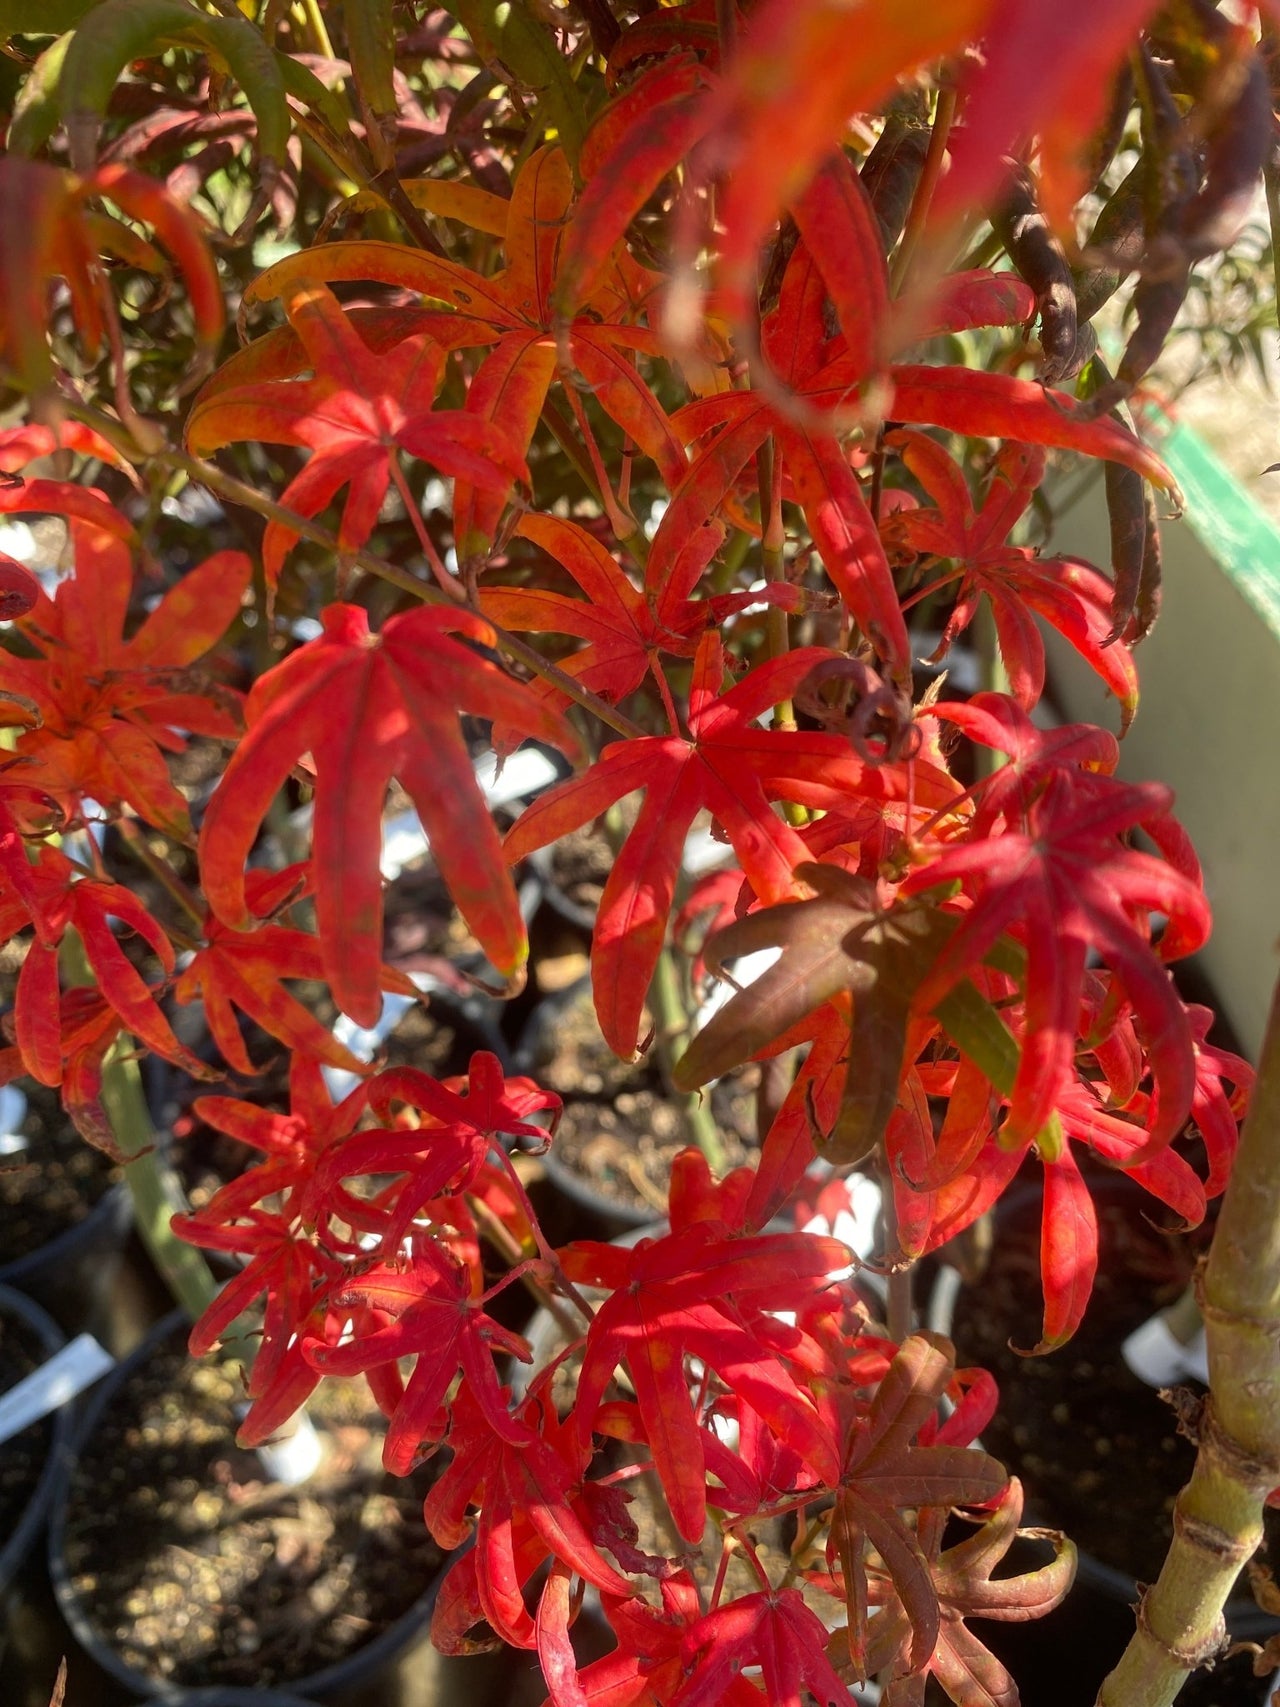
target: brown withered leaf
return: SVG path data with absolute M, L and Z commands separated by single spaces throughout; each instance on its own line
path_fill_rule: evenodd
M 969 1618 L 1022 1622 L 1051 1612 L 1067 1594 L 1076 1572 L 1076 1547 L 1058 1531 L 1020 1528 L 1024 1494 L 1018 1479 L 1011 1479 L 999 1501 L 973 1535 L 942 1552 L 941 1544 L 948 1514 L 936 1508 L 921 1512 L 918 1542 L 927 1563 L 940 1608 L 939 1636 L 923 1670 L 893 1678 L 884 1696 L 886 1707 L 919 1707 L 925 1697 L 926 1677 L 932 1672 L 951 1700 L 969 1707 L 1013 1707 L 1019 1696 L 1006 1670 L 966 1625 Z M 866 1663 L 876 1669 L 902 1670 L 899 1656 L 912 1637 L 912 1623 L 906 1607 L 895 1594 L 872 1625 Z M 1055 1552 L 1050 1563 L 1019 1575 L 996 1578 L 995 1572 L 1018 1536 L 1050 1542 Z
M 937 1543 L 951 1507 L 992 1502 L 1010 1482 L 997 1460 L 968 1445 L 937 1444 L 936 1406 L 955 1370 L 951 1342 L 933 1333 L 917 1333 L 904 1340 L 871 1405 L 865 1429 L 855 1432 L 844 1462 L 834 1510 L 829 1548 L 839 1555 L 850 1617 L 844 1636 L 848 1657 L 859 1681 L 892 1662 L 906 1647 L 909 1672 L 920 1674 L 934 1660 L 950 1602 L 962 1595 L 968 1578 L 939 1561 Z M 867 1606 L 888 1591 L 890 1608 L 868 1628 Z M 868 1581 L 868 1561 L 873 1551 L 892 1588 Z M 980 1575 L 981 1559 L 969 1565 L 968 1576 Z M 919 1520 L 903 1515 L 918 1510 Z
M 833 1130 L 820 1142 L 821 1153 L 834 1165 L 853 1165 L 879 1141 L 896 1103 L 902 1071 L 909 1012 L 915 992 L 958 922 L 930 902 L 882 902 L 874 883 L 832 866 L 806 863 L 795 871 L 816 893 L 813 899 L 779 905 L 744 917 L 716 934 L 706 946 L 706 965 L 719 976 L 734 959 L 765 947 L 779 947 L 782 957 L 749 986 L 739 991 L 696 1037 L 674 1070 L 677 1087 L 690 1092 L 764 1050 L 825 1002 L 850 997 L 850 1050 L 844 1097 Z

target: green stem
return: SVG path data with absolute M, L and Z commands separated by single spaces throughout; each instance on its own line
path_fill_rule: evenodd
M 136 1226 L 157 1268 L 176 1301 L 193 1320 L 203 1313 L 217 1292 L 216 1282 L 201 1251 L 182 1242 L 169 1226 L 171 1214 L 187 1208 L 174 1175 L 160 1158 L 136 1060 L 131 1055 L 131 1040 L 122 1034 L 103 1069 L 102 1102 L 118 1146 L 127 1159 L 124 1176 L 132 1199 Z M 69 984 L 91 987 L 97 982 L 77 933 L 67 932 L 59 950 L 62 974 Z
M 689 1023 L 682 999 L 673 956 L 669 948 L 664 948 L 659 957 L 650 996 L 656 1025 L 656 1045 L 668 1082 L 676 1056 L 689 1035 Z M 699 1092 L 677 1098 L 691 1135 L 713 1170 L 721 1172 L 727 1167 L 727 1157 L 709 1102 Z
M 1241 1568 L 1261 1541 L 1263 1501 L 1280 1483 L 1280 1215 L 1280 984 L 1278 984 L 1262 1049 L 1258 1081 L 1216 1228 L 1201 1288 L 1210 1378 L 1209 1393 L 1194 1424 L 1199 1447 L 1192 1477 L 1175 1502 L 1174 1537 L 1158 1580 L 1141 1596 L 1136 1634 L 1097 1695 L 1098 1707 L 1170 1707 L 1188 1673 L 1220 1652 L 1224 1635 L 1222 1609 Z
M 120 1149 L 130 1158 L 124 1170 L 138 1231 L 157 1269 L 178 1304 L 193 1321 L 201 1315 L 215 1297 L 218 1287 L 201 1251 L 183 1241 L 171 1230 L 170 1216 L 186 1207 L 171 1169 L 160 1159 L 136 1061 L 119 1053 L 107 1062 L 103 1073 L 102 1100 Z
M 316 0 L 300 0 L 301 9 L 316 52 L 325 59 L 334 59 L 334 53 L 323 16 Z

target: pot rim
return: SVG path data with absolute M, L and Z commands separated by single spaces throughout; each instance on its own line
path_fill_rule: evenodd
M 55 1498 L 63 1462 L 74 1429 L 74 1405 L 67 1402 L 52 1413 L 52 1439 L 35 1487 L 13 1530 L 0 1549 L 0 1590 L 4 1589 L 19 1571 L 49 1513 Z M 66 1344 L 66 1335 L 45 1309 L 23 1293 L 7 1285 L 0 1284 L 0 1312 L 14 1316 L 35 1333 L 40 1342 L 46 1361 Z

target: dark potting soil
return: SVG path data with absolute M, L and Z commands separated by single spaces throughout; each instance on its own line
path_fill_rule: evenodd
M 477 940 L 456 907 L 433 861 L 425 854 L 404 868 L 384 895 L 384 958 L 388 963 L 406 971 L 424 970 L 442 973 L 436 962 L 471 958 L 481 953 Z
M 960 1292 L 953 1333 L 961 1365 L 975 1363 L 993 1373 L 1001 1390 L 998 1410 L 982 1436 L 984 1448 L 1022 1479 L 1035 1520 L 1062 1528 L 1081 1549 L 1146 1583 L 1157 1575 L 1169 1542 L 1174 1499 L 1193 1468 L 1194 1448 L 1178 1431 L 1171 1406 L 1126 1368 L 1119 1348 L 1130 1331 L 1181 1294 L 1190 1280 L 1197 1250 L 1189 1239 L 1152 1225 L 1171 1214 L 1136 1190 L 1099 1201 L 1100 1265 L 1082 1326 L 1068 1343 L 1046 1356 L 1022 1357 L 1011 1347 L 1030 1348 L 1040 1339 L 1042 1303 L 1039 1270 L 1039 1200 L 1020 1207 L 998 1221 L 990 1264 L 981 1282 Z
M 605 884 L 616 857 L 604 830 L 593 824 L 589 824 L 560 838 L 552 845 L 550 857 L 551 878 L 567 902 L 593 916 L 598 908 Z
M 626 1207 L 665 1215 L 672 1160 L 694 1140 L 679 1097 L 667 1090 L 660 1067 L 650 1055 L 630 1064 L 615 1056 L 600 1033 L 589 988 L 584 983 L 554 1008 L 552 1024 L 542 1026 L 525 1068 L 539 1084 L 564 1098 L 565 1106 L 552 1148 L 558 1161 L 607 1198 Z M 751 1064 L 721 1081 L 709 1092 L 711 1109 L 724 1150 L 725 1170 L 753 1160 L 758 1152 L 755 1099 L 760 1069 Z
M 4 1233 L 0 1245 L 0 1266 L 25 1257 L 84 1220 L 111 1185 L 121 1178 L 121 1170 L 79 1136 L 64 1112 L 57 1092 L 25 1078 L 19 1084 L 29 1103 L 18 1136 L 24 1143 L 0 1156 L 0 1223 Z
M 422 1502 L 431 1480 L 430 1468 L 400 1480 L 381 1470 L 381 1421 L 362 1381 L 323 1382 L 307 1409 L 325 1438 L 325 1457 L 317 1473 L 297 1488 L 268 1482 L 259 1457 L 234 1446 L 234 1408 L 242 1393 L 235 1366 L 190 1359 L 179 1336 L 144 1363 L 109 1407 L 76 1464 L 68 1511 L 66 1556 L 72 1583 L 97 1634 L 128 1663 L 163 1682 L 186 1686 L 283 1684 L 344 1660 L 405 1613 L 438 1574 L 443 1557 L 422 1524 Z
M 53 1421 L 45 1416 L 0 1445 L 0 1547 L 11 1536 L 36 1490 L 52 1441 Z M 46 1356 L 39 1337 L 25 1322 L 7 1313 L 0 1313 L 0 1397 L 40 1366 Z

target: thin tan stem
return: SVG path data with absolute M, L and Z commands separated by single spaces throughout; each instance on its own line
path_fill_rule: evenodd
M 388 457 L 393 479 L 433 575 L 442 592 L 454 602 L 465 603 L 465 594 L 460 584 L 451 577 L 427 529 L 418 504 L 410 488 L 398 454 L 394 452 Z
M 940 179 L 956 107 L 956 90 L 945 86 L 939 91 L 928 149 L 901 240 L 890 267 L 891 287 L 895 295 L 903 294 L 927 221 L 935 190 Z
M 197 927 L 198 931 L 203 932 L 205 917 L 205 909 L 195 894 L 166 861 L 152 850 L 142 829 L 131 819 L 119 818 L 116 826 L 130 852 L 160 884 L 168 895 Z
M 154 453 L 153 460 L 181 471 L 193 482 L 269 520 L 275 520 L 303 538 L 387 582 L 424 603 L 453 606 L 455 601 L 403 568 L 361 548 L 346 548 L 332 531 L 274 502 L 252 487 L 203 460 L 167 449 Z M 561 690 L 570 699 L 622 735 L 630 737 L 647 733 L 638 725 L 511 633 L 492 623 L 498 646 L 509 656 Z M 138 447 L 122 442 L 118 424 L 94 411 L 76 409 L 71 412 L 84 419 L 134 456 Z

